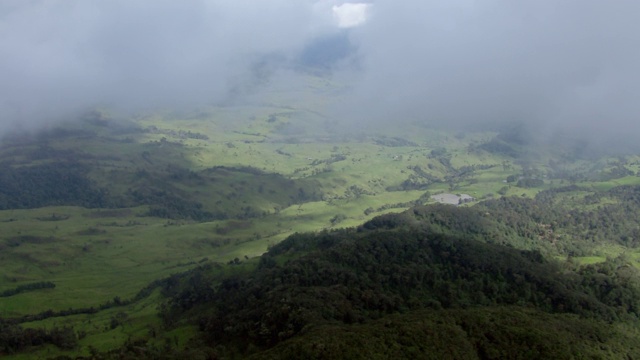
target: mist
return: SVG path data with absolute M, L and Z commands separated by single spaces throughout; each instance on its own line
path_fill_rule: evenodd
M 338 30 L 329 4 L 301 1 L 274 0 L 270 1 L 196 1 L 180 2 L 164 0 L 150 2 L 121 0 L 107 1 L 88 0 L 68 1 L 19 1 L 3 1 L 0 7 L 0 54 L 0 115 L 2 127 L 40 125 L 61 119 L 84 109 L 96 106 L 114 107 L 133 111 L 147 108 L 200 106 L 207 103 L 223 101 L 230 93 L 255 82 L 257 66 L 269 58 L 287 59 L 295 56 L 311 40 Z
M 539 137 L 547 137 L 562 132 L 586 137 L 592 140 L 621 137 L 634 140 L 640 133 L 638 90 L 640 78 L 640 24 L 636 21 L 640 11 L 640 4 L 632 1 L 463 1 L 429 1 L 376 2 L 366 26 L 357 29 L 352 36 L 358 44 L 363 73 L 355 87 L 352 101 L 340 111 L 350 109 L 350 115 L 362 122 L 381 122 L 414 121 L 451 126 L 463 129 L 479 125 L 512 122 L 523 123 Z
M 640 56 L 640 4 L 633 1 L 478 1 L 368 1 L 352 2 L 320 0 L 208 1 L 20 1 L 0 3 L 0 131 L 16 125 L 34 127 L 54 122 L 96 105 L 135 111 L 155 107 L 192 107 L 228 101 L 231 93 L 241 96 L 269 83 L 285 86 L 296 66 L 296 59 L 331 70 L 331 75 L 349 80 L 349 89 L 329 112 L 339 123 L 356 127 L 415 122 L 463 129 L 505 123 L 522 123 L 539 138 L 565 133 L 605 142 L 620 138 L 633 139 L 640 136 L 638 89 Z

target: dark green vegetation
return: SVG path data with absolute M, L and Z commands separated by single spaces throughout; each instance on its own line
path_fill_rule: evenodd
M 0 144 L 0 353 L 10 358 L 337 358 L 639 358 L 640 252 L 640 156 L 577 151 L 576 143 L 536 144 L 518 129 L 454 134 L 416 124 L 348 135 L 322 112 L 322 106 L 297 98 L 295 109 L 288 104 L 254 104 L 242 107 L 213 107 L 190 113 L 153 113 L 126 119 L 96 111 L 83 118 L 37 134 L 12 135 Z M 436 204 L 431 195 L 469 195 L 474 199 L 460 206 Z M 329 93 L 334 89 L 319 78 L 310 78 L 307 91 Z
M 540 242 L 549 241 L 543 232 L 530 229 L 526 220 L 536 219 L 528 213 L 559 191 L 542 192 L 537 201 L 514 198 L 485 202 L 470 208 L 436 205 L 415 207 L 405 212 L 377 217 L 356 228 L 293 235 L 273 247 L 255 263 L 245 266 L 236 260 L 229 265 L 205 264 L 154 283 L 165 300 L 159 314 L 166 330 L 196 323 L 200 331 L 183 350 L 157 345 L 155 330 L 145 339 L 131 339 L 123 348 L 99 355 L 106 359 L 129 355 L 142 358 L 199 356 L 241 358 L 424 358 L 572 358 L 577 354 L 583 357 L 634 358 L 640 355 L 638 323 L 640 312 L 640 273 L 624 255 L 600 263 L 582 266 L 570 261 L 556 261 L 537 250 L 523 250 L 520 246 L 530 239 Z M 591 218 L 585 217 L 555 228 L 572 234 L 576 225 Z M 503 209 L 501 215 L 486 216 L 486 209 Z M 640 188 L 630 187 L 621 192 L 630 196 Z M 121 326 L 114 317 L 111 327 Z
M 18 286 L 15 288 L 11 289 L 0 292 L 0 297 L 7 297 L 11 296 L 16 295 L 23 292 L 36 290 L 40 289 L 55 288 L 55 284 L 51 282 L 39 282 L 23 285 Z
M 277 345 L 268 356 L 294 358 L 305 357 L 333 358 L 342 350 L 347 358 L 432 356 L 458 358 L 550 357 L 569 358 L 577 351 L 585 355 L 635 358 L 640 354 L 636 328 L 640 307 L 640 273 L 623 257 L 584 267 L 550 260 L 538 252 L 476 240 L 484 229 L 500 231 L 499 222 L 485 218 L 469 209 L 437 206 L 415 208 L 405 213 L 378 217 L 358 228 L 313 234 L 293 235 L 262 256 L 256 270 L 248 274 L 218 278 L 214 268 L 202 267 L 186 275 L 175 288 L 167 289 L 170 299 L 162 313 L 165 323 L 171 324 L 188 319 L 198 322 L 204 341 L 221 354 L 243 356 Z M 517 221 L 504 227 L 518 232 L 521 228 Z M 525 231 L 521 238 L 530 237 Z M 381 336 L 376 329 L 384 329 Z M 450 309 L 466 309 L 459 312 Z

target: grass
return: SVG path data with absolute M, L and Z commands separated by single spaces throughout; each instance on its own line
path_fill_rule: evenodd
M 106 351 L 119 346 L 127 340 L 144 337 L 155 331 L 159 333 L 162 326 L 160 319 L 156 316 L 157 304 L 161 299 L 157 290 L 149 297 L 137 303 L 124 307 L 108 309 L 91 315 L 74 315 L 61 318 L 53 318 L 36 322 L 23 324 L 24 328 L 39 327 L 50 328 L 55 327 L 72 326 L 79 333 L 84 334 L 79 341 L 78 348 L 70 351 L 64 351 L 52 346 L 33 349 L 29 352 L 5 357 L 9 359 L 26 359 L 61 356 L 73 356 L 78 355 L 89 356 L 91 348 L 101 351 Z M 174 331 L 183 332 L 185 336 L 194 330 L 191 326 Z M 113 319 L 118 319 L 118 325 L 114 327 L 112 323 Z M 162 337 L 157 341 L 164 341 Z
M 588 256 L 586 257 L 577 257 L 573 258 L 578 264 L 583 265 L 587 265 L 591 264 L 600 263 L 606 261 L 606 257 L 598 256 Z
M 640 177 L 636 176 L 627 176 L 622 178 L 606 181 L 598 182 L 594 182 L 589 185 L 596 190 L 601 191 L 605 191 L 617 186 L 628 185 L 636 185 L 640 184 Z

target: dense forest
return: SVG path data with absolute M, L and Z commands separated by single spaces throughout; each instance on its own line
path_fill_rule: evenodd
M 56 163 L 17 167 L 6 164 L 0 165 L 0 209 L 9 209 L 32 208 L 56 205 L 77 205 L 89 207 L 99 207 L 107 205 L 104 191 L 95 187 L 87 177 L 88 168 L 78 163 L 68 162 L 58 162 Z
M 169 292 L 171 299 L 163 312 L 164 321 L 171 323 L 189 316 L 189 310 L 197 308 L 197 319 L 207 343 L 215 345 L 235 344 L 240 355 L 247 355 L 253 349 L 268 348 L 296 336 L 305 336 L 309 330 L 320 324 L 365 324 L 392 314 L 406 314 L 409 318 L 426 309 L 435 314 L 446 309 L 476 309 L 477 321 L 484 321 L 484 306 L 490 313 L 497 306 L 519 306 L 522 310 L 511 310 L 521 315 L 525 308 L 556 315 L 568 313 L 577 314 L 585 324 L 598 323 L 607 328 L 610 322 L 635 323 L 638 319 L 640 288 L 637 270 L 627 265 L 623 258 L 612 259 L 604 263 L 578 268 L 569 268 L 546 258 L 536 251 L 522 250 L 434 232 L 430 228 L 431 222 L 424 220 L 424 208 L 400 215 L 386 215 L 365 224 L 360 228 L 317 234 L 298 234 L 275 246 L 261 258 L 258 268 L 248 276 L 224 278 L 218 285 L 208 275 L 207 267 L 196 270 Z M 464 210 L 451 207 L 450 220 L 464 218 Z M 514 343 L 529 346 L 528 339 L 514 339 Z M 578 336 L 577 329 L 569 329 L 567 336 Z M 634 343 L 629 335 L 618 340 Z M 570 351 L 569 343 L 564 345 L 564 350 Z M 464 230 L 473 233 L 474 228 Z

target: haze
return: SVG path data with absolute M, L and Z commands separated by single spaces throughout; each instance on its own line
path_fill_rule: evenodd
M 135 110 L 159 107 L 195 106 L 228 100 L 231 89 L 245 89 L 247 93 L 270 84 L 289 80 L 302 53 L 319 40 L 346 39 L 350 43 L 349 52 L 322 64 L 336 75 L 351 81 L 351 86 L 330 114 L 344 124 L 378 124 L 407 121 L 463 126 L 503 122 L 525 122 L 541 136 L 563 131 L 609 141 L 623 137 L 633 139 L 640 135 L 638 93 L 640 54 L 640 4 L 634 1 L 569 0 L 565 1 L 362 1 L 358 2 L 297 0 L 241 1 L 30 1 L 11 0 L 0 3 L 0 119 L 3 130 L 13 126 L 38 126 L 63 119 L 76 112 L 99 105 Z M 256 64 L 263 64 L 267 58 L 272 65 L 266 79 L 256 80 Z

